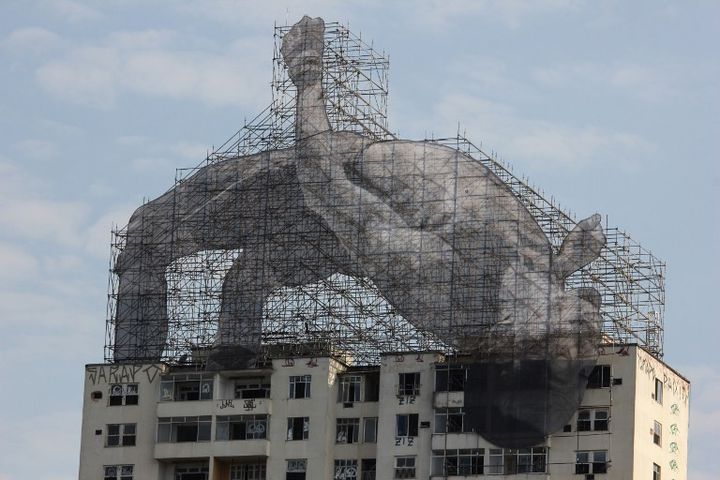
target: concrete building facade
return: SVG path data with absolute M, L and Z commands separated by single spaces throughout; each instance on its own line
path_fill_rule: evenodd
M 95 364 L 86 366 L 80 468 L 80 480 L 219 480 L 306 479 L 321 480 L 533 478 L 574 479 L 686 479 L 689 384 L 685 378 L 636 345 L 605 346 L 591 378 L 581 407 L 563 431 L 549 436 L 544 444 L 517 450 L 497 448 L 463 426 L 465 377 L 462 358 L 449 357 L 433 352 L 386 354 L 376 367 L 354 367 L 336 357 L 273 358 L 253 369 L 207 372 L 194 365 L 172 366 L 161 364 Z

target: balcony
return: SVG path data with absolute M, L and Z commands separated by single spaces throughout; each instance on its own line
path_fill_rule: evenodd
M 434 392 L 433 397 L 433 408 L 456 408 L 464 406 L 464 391 L 452 391 L 448 392 L 444 391 Z

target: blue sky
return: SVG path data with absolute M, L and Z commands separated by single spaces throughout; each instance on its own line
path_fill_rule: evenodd
M 6 367 L 0 370 L 0 480 L 77 478 L 83 364 L 102 361 L 111 224 L 124 224 L 135 206 L 172 186 L 175 168 L 193 166 L 269 103 L 273 23 L 294 22 L 304 14 L 342 21 L 391 55 L 389 124 L 405 138 L 455 135 L 459 123 L 470 139 L 498 151 L 505 161 L 582 218 L 598 211 L 667 263 L 666 360 L 692 381 L 689 479 L 716 479 L 720 461 L 715 448 L 720 427 L 720 329 L 714 304 L 718 288 L 720 224 L 718 212 L 720 131 L 719 84 L 720 2 L 526 0 L 404 1 L 144 1 L 4 0 L 0 7 L 0 361 Z

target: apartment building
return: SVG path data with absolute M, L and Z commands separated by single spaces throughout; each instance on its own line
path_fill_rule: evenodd
M 522 449 L 500 449 L 463 427 L 465 376 L 462 358 L 447 357 L 435 352 L 408 352 L 382 355 L 380 366 L 354 367 L 336 357 L 273 358 L 253 369 L 205 372 L 197 365 L 173 366 L 162 364 L 95 364 L 86 366 L 80 470 L 80 480 L 200 480 L 323 479 L 334 480 L 532 478 L 575 479 L 686 479 L 689 381 L 637 345 L 607 345 L 591 375 L 581 408 L 567 425 L 540 445 Z

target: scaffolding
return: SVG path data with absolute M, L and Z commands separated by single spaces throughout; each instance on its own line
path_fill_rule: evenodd
M 439 317 L 447 313 L 448 321 L 435 329 L 406 317 L 375 279 L 354 273 L 363 270 L 345 257 L 326 222 L 318 221 L 297 198 L 299 187 L 292 164 L 296 151 L 296 88 L 283 61 L 282 40 L 292 27 L 276 25 L 271 104 L 194 168 L 177 170 L 174 186 L 159 198 L 138 209 L 128 226 L 113 231 L 105 353 L 106 361 L 135 361 L 158 360 L 176 364 L 202 359 L 219 344 L 259 343 L 264 351 L 317 356 L 337 354 L 356 364 L 377 364 L 382 352 L 437 350 L 455 354 L 463 347 L 452 339 L 487 327 L 487 322 L 465 323 L 451 312 L 437 310 Z M 658 357 L 663 357 L 664 264 L 620 230 L 606 225 L 602 228 L 608 241 L 597 259 L 565 279 L 566 289 L 593 287 L 601 296 L 602 338 L 607 343 L 638 343 Z M 371 142 L 398 141 L 387 125 L 388 58 L 338 23 L 325 24 L 322 83 L 327 117 L 333 132 L 352 132 Z M 527 210 L 547 238 L 554 253 L 559 255 L 563 241 L 579 222 L 497 159 L 458 134 L 454 137 L 416 142 L 432 153 L 444 146 L 458 151 L 453 168 L 470 157 L 503 182 L 520 205 Z M 223 311 L 223 290 L 234 286 L 226 278 L 252 279 L 257 274 L 259 288 L 252 294 L 263 299 L 259 304 L 234 306 L 232 311 Z M 222 219 L 231 216 L 266 229 L 260 240 L 241 245 L 245 232 L 234 232 L 231 240 Z M 450 278 L 435 282 L 438 292 L 446 288 L 453 303 L 464 287 L 454 268 Z M 283 272 L 275 272 L 267 261 L 282 249 Z M 478 318 L 497 314 L 496 307 L 475 306 Z M 265 170 L 248 174 L 248 157 L 264 164 Z M 258 317 L 259 324 L 227 324 L 242 316 Z M 251 218 L 237 198 L 258 203 Z M 496 274 L 485 271 L 470 279 L 478 283 Z M 263 251 L 263 262 L 248 254 L 254 247 Z M 495 248 L 493 255 L 515 255 Z M 404 285 L 409 298 L 418 292 Z M 285 222 L 290 215 L 302 221 Z M 497 304 L 496 293 L 487 303 Z M 243 262 L 253 270 L 236 267 Z M 150 318 L 167 319 L 147 323 Z

